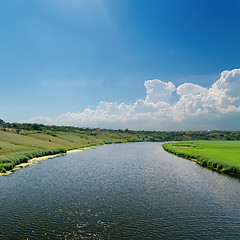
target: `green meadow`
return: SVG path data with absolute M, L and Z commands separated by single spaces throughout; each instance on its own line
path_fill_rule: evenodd
M 193 160 L 200 164 L 200 165 L 208 167 L 220 172 L 228 173 L 229 174 L 240 175 L 240 141 L 185 141 L 183 142 L 177 142 L 167 143 L 163 145 L 165 150 L 178 156 Z

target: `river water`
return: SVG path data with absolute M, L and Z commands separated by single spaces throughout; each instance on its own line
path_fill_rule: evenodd
M 0 177 L 0 239 L 130 239 L 154 239 L 240 239 L 240 180 L 201 167 L 194 162 L 179 158 L 164 151 L 161 143 L 129 143 L 125 144 L 107 145 L 43 161 L 38 164 L 21 169 L 8 176 Z

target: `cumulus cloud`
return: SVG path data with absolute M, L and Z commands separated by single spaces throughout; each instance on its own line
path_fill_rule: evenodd
M 186 83 L 178 87 L 181 96 L 179 101 L 174 105 L 173 110 L 174 115 L 176 120 L 177 117 L 182 120 L 191 116 L 196 116 L 210 114 L 215 116 L 219 118 L 224 114 L 231 112 L 240 112 L 240 69 L 234 69 L 236 70 L 222 72 L 220 79 L 215 82 L 208 90 L 196 85 L 191 89 L 193 90 L 190 94 L 186 92 Z M 198 94 L 195 92 L 199 90 Z
M 146 102 L 153 103 L 164 102 L 168 102 L 171 98 L 172 94 L 175 90 L 176 89 L 175 85 L 171 82 L 165 83 L 167 82 L 162 82 L 161 80 L 155 79 L 153 80 L 151 80 L 145 81 L 144 86 L 146 87 L 147 91 Z
M 185 95 L 191 95 L 195 94 L 206 93 L 207 91 L 207 89 L 198 85 L 190 83 L 185 83 L 183 84 L 178 87 L 177 88 L 177 94 L 182 96 Z
M 227 129 L 226 121 L 230 120 L 232 128 L 238 128 L 238 120 L 240 116 L 240 69 L 233 69 L 235 70 L 222 72 L 220 79 L 215 82 L 209 89 L 192 83 L 185 83 L 177 87 L 171 82 L 165 82 L 157 79 L 145 81 L 144 85 L 146 88 L 146 95 L 145 99 L 138 99 L 134 104 L 130 105 L 123 103 L 119 104 L 116 102 L 100 102 L 95 110 L 91 109 L 86 109 L 82 112 L 74 113 L 69 112 L 53 118 L 42 116 L 37 117 L 31 120 L 33 122 L 62 125 L 68 125 L 112 128 L 123 128 L 161 130 L 180 130 L 187 129 L 198 130 L 206 127 L 216 129 L 216 128 Z M 173 104 L 173 94 L 179 95 L 179 100 Z

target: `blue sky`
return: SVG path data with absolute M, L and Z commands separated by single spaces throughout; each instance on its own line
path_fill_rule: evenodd
M 219 1 L 191 0 L 39 0 L 1 0 L 0 5 L 0 79 L 1 83 L 0 94 L 0 111 L 2 120 L 13 122 L 22 122 L 35 121 L 50 124 L 58 124 L 82 126 L 144 129 L 161 130 L 179 130 L 189 128 L 194 129 L 227 129 L 226 120 L 230 122 L 233 129 L 240 130 L 237 121 L 239 116 L 237 100 L 226 105 L 231 113 L 223 113 L 215 102 L 210 115 L 206 113 L 206 106 L 202 112 L 192 110 L 189 119 L 181 120 L 181 116 L 173 117 L 177 110 L 172 110 L 171 114 L 161 110 L 166 101 L 158 97 L 158 103 L 153 113 L 149 109 L 157 101 L 149 102 L 147 92 L 165 85 L 160 82 L 146 82 L 156 79 L 165 83 L 171 82 L 175 87 L 171 92 L 171 97 L 167 103 L 176 108 L 181 103 L 177 88 L 186 83 L 191 83 L 196 85 L 189 85 L 190 89 L 195 89 L 197 85 L 209 90 L 220 79 L 222 71 L 240 68 L 240 0 Z M 236 81 L 233 86 L 240 86 L 238 71 L 232 78 L 231 71 L 224 81 L 228 82 Z M 138 101 L 143 100 L 144 109 L 136 111 Z M 204 119 L 197 124 L 192 113 L 199 119 Z M 127 106 L 122 111 L 121 103 Z M 158 94 L 164 95 L 163 91 L 159 90 Z M 189 108 L 185 106 L 182 114 Z M 122 119 L 121 114 L 129 118 Z M 113 112 L 110 108 L 116 108 Z M 121 108 L 121 113 L 117 111 Z

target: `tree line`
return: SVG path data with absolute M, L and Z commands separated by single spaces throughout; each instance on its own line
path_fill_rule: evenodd
M 17 122 L 12 123 L 6 122 L 0 119 L 0 129 L 4 131 L 9 131 L 13 130 L 14 132 L 19 134 L 22 130 L 29 131 L 33 131 L 47 133 L 53 135 L 57 132 L 74 132 L 81 133 L 94 136 L 101 132 L 115 132 L 124 133 L 132 135 L 136 135 L 136 140 L 140 141 L 157 142 L 173 141 L 196 140 L 240 140 L 240 131 L 217 131 L 212 130 L 204 131 L 137 131 L 126 129 L 125 130 L 121 129 L 116 130 L 110 129 L 89 128 L 85 127 L 64 126 L 48 125 L 41 124 L 35 123 L 15 123 Z

